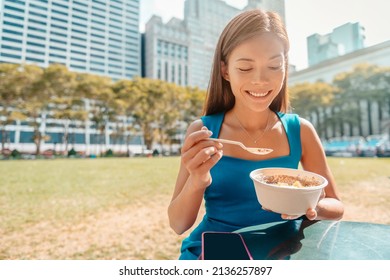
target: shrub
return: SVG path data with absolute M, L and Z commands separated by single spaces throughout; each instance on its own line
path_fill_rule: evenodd
M 105 157 L 113 157 L 114 155 L 113 151 L 110 149 L 105 152 Z
M 11 157 L 16 158 L 21 158 L 21 154 L 18 150 L 14 149 L 13 151 L 12 149 L 11 156 Z
M 73 148 L 70 150 L 69 149 L 68 156 L 69 157 L 74 157 L 78 154 L 77 153 Z

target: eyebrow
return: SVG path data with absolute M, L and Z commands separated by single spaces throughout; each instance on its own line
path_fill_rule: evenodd
M 244 58 L 239 58 L 235 61 L 237 62 L 240 61 L 244 61 L 253 62 L 254 60 L 250 58 L 248 58 L 242 57 Z M 281 54 L 276 54 L 269 58 L 269 60 L 272 60 L 279 57 L 283 57 L 282 56 Z

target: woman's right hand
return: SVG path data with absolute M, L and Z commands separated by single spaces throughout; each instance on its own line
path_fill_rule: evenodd
M 182 148 L 181 153 L 182 164 L 183 164 L 189 173 L 193 186 L 205 189 L 211 184 L 212 180 L 210 173 L 210 169 L 220 160 L 223 154 L 222 150 L 223 144 L 206 140 L 213 134 L 204 126 L 199 130 L 191 133 L 187 136 Z

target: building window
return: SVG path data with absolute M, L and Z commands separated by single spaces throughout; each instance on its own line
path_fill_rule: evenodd
M 54 50 L 59 51 L 66 52 L 66 49 L 53 46 L 48 47 L 51 49 L 49 50 Z
M 19 32 L 11 30 L 5 29 L 3 29 L 3 33 L 6 33 L 14 35 L 22 36 L 23 34 L 23 32 Z
M 63 26 L 60 26 L 55 24 L 51 24 L 52 29 L 53 28 L 56 28 L 67 31 L 67 27 Z
M 29 10 L 29 15 L 37 16 L 38 17 L 45 18 L 46 20 L 47 16 L 45 14 L 41 14 L 36 12 L 30 11 Z
M 71 58 L 72 61 L 86 63 L 86 60 L 85 59 L 81 59 L 72 57 Z
M 157 69 L 157 78 L 160 79 L 161 79 L 161 62 L 162 61 L 158 60 Z
M 50 38 L 50 42 L 61 44 L 66 45 L 66 41 L 57 40 L 57 39 Z
M 36 62 L 40 63 L 44 63 L 44 61 L 45 60 L 41 59 L 30 57 L 27 56 L 26 59 L 28 61 Z
M 182 85 L 182 76 L 181 78 L 182 74 L 182 67 L 180 63 L 178 66 L 178 81 L 179 85 Z
M 104 69 L 96 68 L 90 68 L 90 70 L 96 72 L 100 73 L 104 73 L 105 72 Z
M 52 16 L 51 19 L 52 21 L 56 21 L 62 23 L 68 23 L 68 21 L 67 20 L 55 17 Z
M 70 67 L 76 69 L 82 70 L 86 70 L 85 66 L 80 65 L 70 64 Z
M 85 56 L 86 54 L 86 53 L 74 50 L 71 50 L 71 53 L 80 55 Z
M 184 73 L 185 85 L 188 85 L 188 68 L 186 64 L 185 66 L 185 70 L 184 68 L 185 72 Z
M 17 12 L 24 13 L 24 9 L 21 9 L 14 7 L 6 5 L 3 7 L 7 10 L 15 11 Z
M 62 55 L 54 54 L 50 54 L 50 58 L 51 57 L 57 58 L 66 59 L 66 57 Z
M 11 42 L 18 43 L 22 44 L 22 40 L 19 40 L 7 37 L 2 37 L 2 40 L 5 41 Z
M 37 24 L 46 26 L 46 23 L 44 21 L 40 21 L 29 18 L 28 20 L 29 22 Z
M 18 51 L 22 51 L 22 48 L 11 46 L 5 45 L 1 45 L 2 50 L 3 49 L 6 49 Z
M 62 37 L 67 37 L 67 35 L 65 34 L 53 31 L 50 31 L 50 34 L 53 35 L 59 36 Z
M 35 8 L 45 11 L 47 11 L 47 9 L 48 8 L 37 5 L 35 5 L 30 3 L 30 5 L 28 6 Z
M 84 7 L 88 7 L 88 5 L 82 2 L 79 2 L 74 0 L 73 3 L 76 4 L 77 4 Z
M 165 79 L 163 80 L 168 81 L 168 63 L 166 60 L 165 65 Z
M 4 13 L 4 17 L 11 18 L 23 21 L 24 19 L 24 17 L 22 16 L 13 15 L 13 14 Z
M 72 10 L 78 12 L 85 14 L 87 14 L 87 11 L 79 9 L 73 7 Z
M 55 6 L 66 9 L 67 11 L 68 7 L 67 6 L 57 3 L 53 1 L 52 5 Z
M 21 56 L 17 55 L 10 54 L 6 53 L 0 53 L 0 56 L 5 57 L 13 58 L 17 59 L 21 59 Z
M 174 83 L 175 81 L 175 66 L 173 63 L 171 66 L 171 82 Z
M 76 29 L 72 29 L 72 32 L 81 34 L 86 35 L 87 35 L 87 32 L 81 31 Z
M 45 37 L 35 35 L 31 34 L 28 34 L 27 37 L 30 38 L 40 40 L 45 40 Z
M 29 49 L 27 49 L 27 53 L 35 54 L 39 55 L 43 55 L 41 56 L 45 55 L 45 53 L 40 51 L 33 50 Z
M 21 24 L 18 24 L 6 21 L 2 22 L 5 24 L 3 25 L 7 25 L 15 27 L 21 28 L 25 27 Z
M 28 41 L 27 44 L 28 46 L 32 46 L 41 48 L 45 48 L 45 45 L 44 44 L 40 44 Z
M 30 26 L 26 29 L 30 30 L 37 31 L 37 32 L 46 33 L 46 30 L 44 29 L 39 28 L 31 26 Z
M 80 48 L 86 49 L 86 47 L 87 46 L 74 43 L 71 43 L 71 47 L 72 46 Z
M 93 60 L 89 63 L 96 65 L 106 66 L 105 65 L 105 63 L 97 61 L 93 61 Z

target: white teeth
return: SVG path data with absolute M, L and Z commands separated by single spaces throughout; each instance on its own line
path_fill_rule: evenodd
M 267 95 L 268 93 L 269 92 L 261 93 L 260 93 L 249 91 L 249 94 L 256 97 L 263 97 Z

